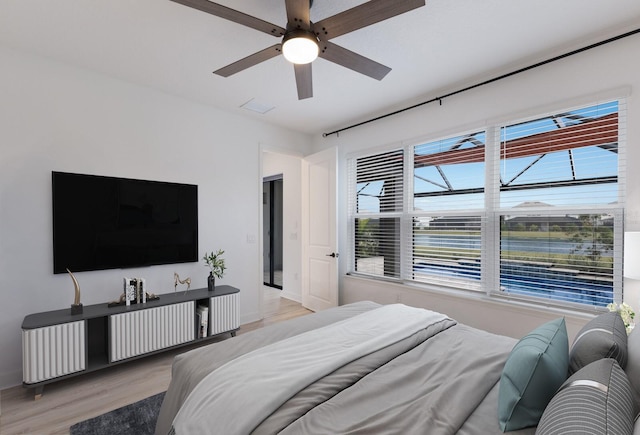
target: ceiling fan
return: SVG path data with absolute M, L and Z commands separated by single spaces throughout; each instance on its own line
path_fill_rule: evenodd
M 393 17 L 425 5 L 425 0 L 372 0 L 314 23 L 310 21 L 310 8 L 313 0 L 285 0 L 287 19 L 286 29 L 230 8 L 207 0 L 171 0 L 173 1 L 246 26 L 282 39 L 280 42 L 215 71 L 214 74 L 227 77 L 281 54 L 294 64 L 298 98 L 302 100 L 313 96 L 311 62 L 319 57 L 378 80 L 382 80 L 392 69 L 331 42 L 331 39 Z

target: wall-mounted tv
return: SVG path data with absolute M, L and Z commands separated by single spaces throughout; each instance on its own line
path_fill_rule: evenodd
M 53 222 L 53 273 L 66 273 L 67 267 L 71 272 L 111 269 L 198 261 L 198 218 L 197 185 L 173 183 L 60 172 L 52 172 Z

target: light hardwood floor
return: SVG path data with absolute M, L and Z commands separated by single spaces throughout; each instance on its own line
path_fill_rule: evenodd
M 171 364 L 174 356 L 196 346 L 194 345 L 151 356 L 95 372 L 46 385 L 42 399 L 34 400 L 33 391 L 19 386 L 3 390 L 1 396 L 0 435 L 24 434 L 44 435 L 49 434 L 68 434 L 71 425 L 166 390 L 170 381 Z M 298 303 L 279 297 L 279 291 L 265 287 L 264 307 L 265 318 L 259 321 L 242 325 L 238 335 L 275 323 L 311 313 Z

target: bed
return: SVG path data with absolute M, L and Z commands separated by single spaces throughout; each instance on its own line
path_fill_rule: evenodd
M 563 319 L 547 324 L 520 340 L 493 334 L 459 323 L 442 314 L 395 304 L 389 306 L 363 301 L 296 318 L 178 355 L 173 362 L 172 378 L 157 421 L 156 434 L 185 434 L 208 433 L 233 434 L 455 434 L 535 434 L 538 420 L 549 426 L 547 405 L 558 397 L 558 387 L 568 391 L 564 384 L 582 373 L 581 367 L 596 360 L 611 361 L 608 373 L 623 362 L 619 351 L 624 340 L 624 359 L 626 363 L 626 333 L 621 337 L 619 323 L 613 316 L 609 322 L 616 331 L 615 355 L 620 361 L 613 360 L 609 333 L 602 339 L 603 322 L 591 327 L 597 332 L 582 340 L 589 356 L 576 366 L 572 378 L 566 379 L 572 357 L 569 352 Z M 632 404 L 620 413 L 609 413 L 623 423 L 638 413 L 632 386 L 621 396 Z M 540 333 L 552 336 L 543 350 L 530 357 L 531 348 L 540 342 Z M 517 384 L 529 360 L 535 360 L 535 367 L 527 372 L 525 386 Z M 534 407 L 526 395 L 536 395 Z M 593 350 L 603 340 L 603 350 Z M 558 408 L 568 408 L 564 402 Z

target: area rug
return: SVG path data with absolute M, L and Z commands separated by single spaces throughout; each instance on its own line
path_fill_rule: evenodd
M 163 392 L 139 401 L 125 406 L 93 418 L 74 424 L 70 429 L 70 435 L 109 435 L 113 434 L 124 435 L 150 435 L 154 434 L 156 423 L 165 392 Z

